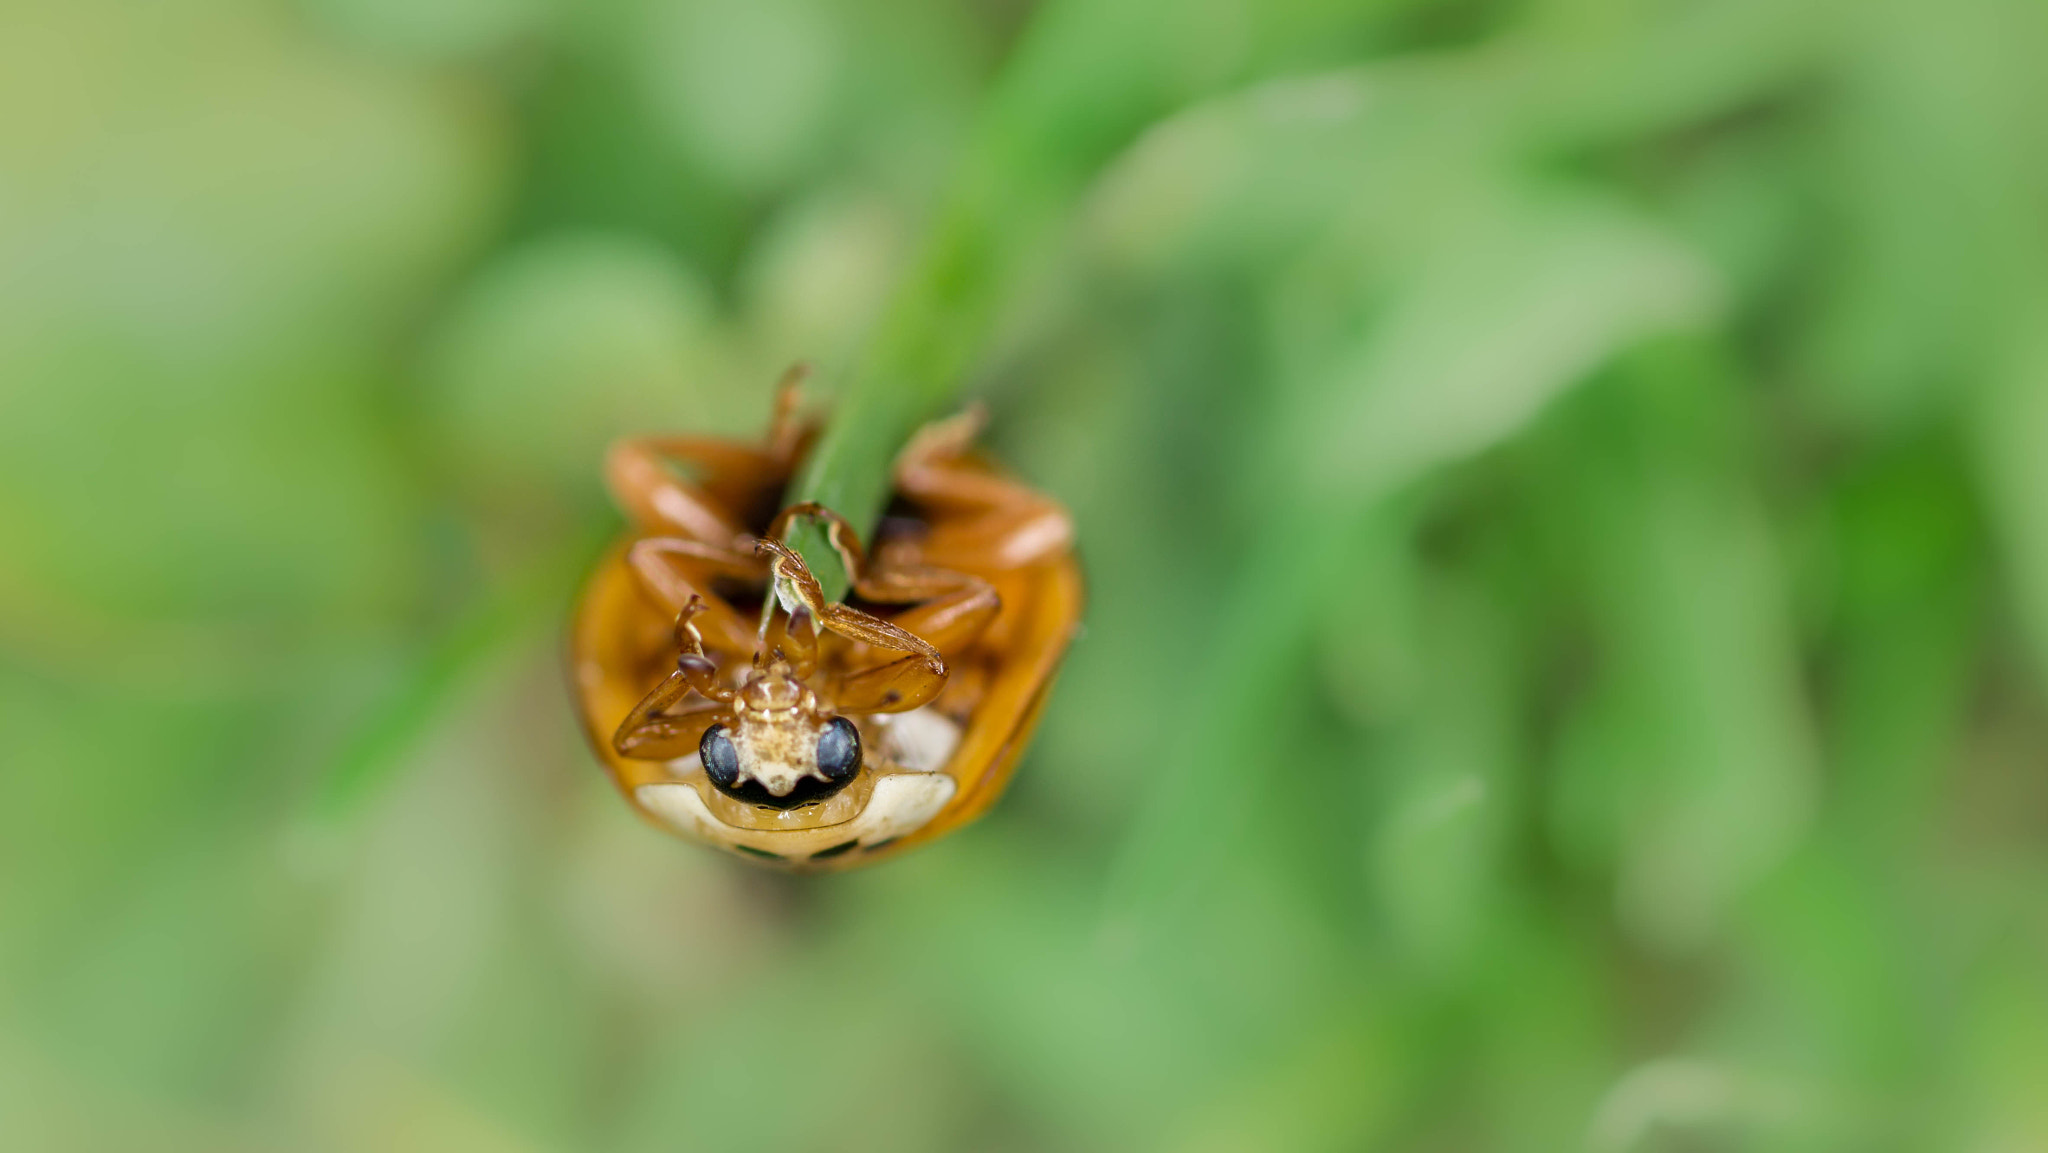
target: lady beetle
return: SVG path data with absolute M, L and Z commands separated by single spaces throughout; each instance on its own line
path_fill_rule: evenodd
M 591 575 L 573 615 L 572 675 L 586 732 L 623 794 L 643 815 L 672 832 L 791 870 L 816 871 L 869 863 L 939 837 L 981 815 L 999 797 L 1031 733 L 1079 617 L 1083 594 L 1068 514 L 1058 503 L 1009 477 L 969 447 L 979 425 L 971 413 L 927 426 L 912 439 L 894 466 L 894 497 L 870 554 L 844 519 L 817 504 L 777 508 L 791 476 L 815 442 L 815 427 L 797 416 L 796 373 L 783 385 L 768 435 L 760 444 L 691 436 L 633 438 L 612 446 L 606 479 L 630 526 Z M 823 521 L 852 582 L 848 597 L 834 603 L 783 537 L 804 516 Z

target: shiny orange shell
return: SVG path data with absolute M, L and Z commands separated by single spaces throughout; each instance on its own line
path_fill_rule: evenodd
M 620 756 L 611 738 L 627 713 L 675 666 L 674 619 L 657 604 L 626 561 L 627 549 L 648 533 L 632 528 L 604 554 L 581 594 L 572 619 L 571 674 L 585 733 L 626 799 L 651 822 L 673 833 L 793 871 L 839 870 L 868 864 L 945 835 L 978 817 L 1000 797 L 1033 731 L 1080 615 L 1084 593 L 1078 564 L 1067 546 L 1022 567 L 1006 567 L 998 556 L 950 556 L 945 567 L 989 581 L 1001 598 L 1001 610 L 985 632 L 959 653 L 949 653 L 949 682 L 929 707 L 958 727 L 958 742 L 939 770 L 954 780 L 953 796 L 925 824 L 883 844 L 849 851 L 820 829 L 767 832 L 683 827 L 643 801 L 641 786 L 676 784 L 680 779 L 668 763 Z M 697 492 L 732 523 L 757 533 L 766 529 L 761 494 L 780 491 L 799 460 L 791 459 L 781 475 L 723 475 L 713 466 L 695 478 Z M 916 539 L 940 532 L 958 512 L 909 500 L 899 494 L 887 521 L 897 529 L 881 540 L 908 563 L 919 563 Z M 684 573 L 699 589 L 725 588 L 709 571 Z M 855 717 L 866 745 L 876 746 L 875 717 Z M 713 652 L 724 661 L 751 660 L 752 653 Z M 985 475 L 1002 475 L 978 459 L 968 467 Z M 710 799 L 700 772 L 693 787 Z

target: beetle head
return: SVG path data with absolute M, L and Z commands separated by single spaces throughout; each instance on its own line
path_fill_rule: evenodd
M 851 721 L 821 709 L 816 694 L 801 681 L 786 661 L 776 660 L 756 669 L 731 701 L 731 723 L 718 723 L 705 731 L 699 749 L 706 775 L 720 792 L 742 802 L 790 810 L 834 796 L 857 776 L 862 764 L 861 734 Z

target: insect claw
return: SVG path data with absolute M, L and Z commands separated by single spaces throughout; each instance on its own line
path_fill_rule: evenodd
M 702 653 L 702 637 L 692 620 L 695 616 L 707 610 L 708 606 L 699 595 L 693 594 L 689 600 L 679 612 L 674 623 L 674 635 L 678 646 L 686 652 Z

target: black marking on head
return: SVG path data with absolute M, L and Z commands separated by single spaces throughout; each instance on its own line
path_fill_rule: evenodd
M 860 768 L 862 755 L 860 735 L 855 725 L 845 717 L 835 717 L 827 726 L 818 743 L 817 762 L 821 772 L 836 783 L 850 780 Z
M 841 791 L 848 781 L 821 781 L 815 777 L 807 776 L 800 779 L 786 796 L 776 797 L 757 781 L 750 779 L 731 787 L 720 785 L 714 778 L 712 782 L 721 794 L 743 803 L 771 809 L 786 811 L 821 802 Z
M 718 724 L 706 729 L 700 741 L 700 755 L 707 777 L 722 791 L 730 790 L 739 777 L 738 753 L 724 725 Z
M 734 848 L 743 853 L 766 859 L 777 860 L 784 860 L 781 855 L 770 851 L 743 844 L 735 844 Z
M 833 858 L 847 853 L 859 847 L 859 841 L 855 839 L 844 842 L 813 853 L 809 860 L 819 860 Z

